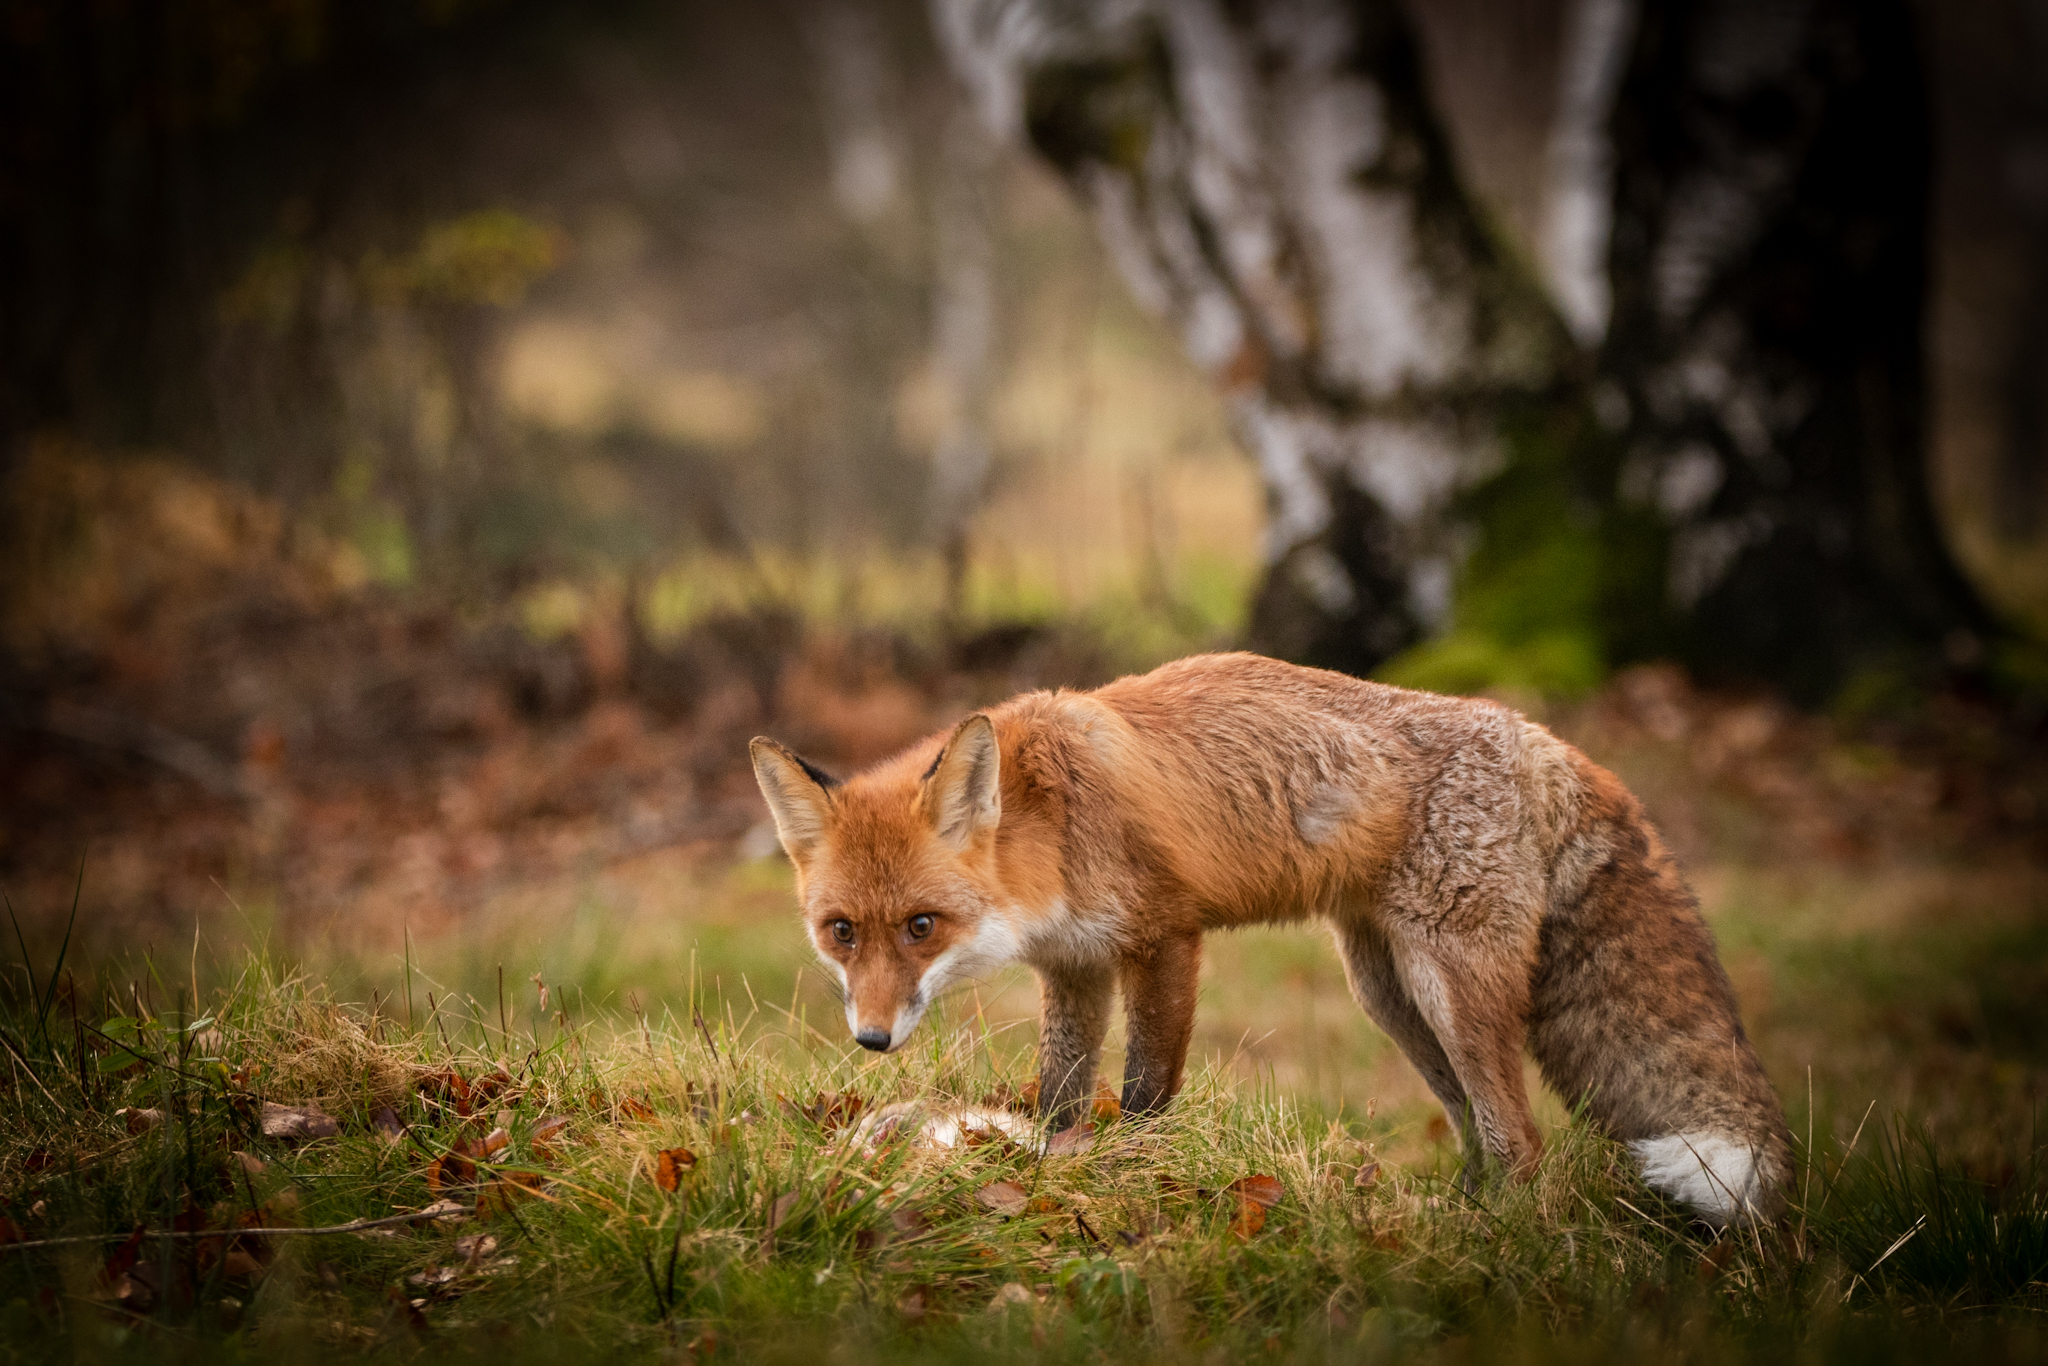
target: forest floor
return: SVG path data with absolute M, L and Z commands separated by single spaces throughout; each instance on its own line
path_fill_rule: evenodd
M 1103 1112 L 1083 1151 L 1038 1152 L 1030 1133 L 943 1149 L 848 1124 L 893 1102 L 1004 1109 L 1030 1074 L 1035 990 L 1018 970 L 954 995 L 905 1054 L 878 1059 L 853 1048 L 797 934 L 789 879 L 753 789 L 744 742 L 766 731 L 845 771 L 1023 686 L 1090 684 L 1142 663 L 1089 623 L 914 634 L 758 610 L 711 615 L 652 640 L 621 597 L 560 630 L 344 585 L 212 506 L 218 554 L 102 556 L 70 579 L 0 688 L 0 878 L 21 936 L 0 1004 L 0 1243 L 86 1241 L 0 1250 L 0 1358 L 350 1354 L 784 1359 L 1391 1357 L 1900 1359 L 1939 1350 L 2027 1360 L 2048 1349 L 2048 1180 L 2038 1120 L 2048 1087 L 2048 768 L 2037 736 L 1976 702 L 1939 698 L 1898 717 L 1813 718 L 1762 695 L 1702 690 L 1671 668 L 1635 668 L 1573 703 L 1514 698 L 1635 788 L 1692 878 L 1803 1151 L 1793 1214 L 1784 1228 L 1720 1240 L 1641 1188 L 1618 1152 L 1543 1098 L 1549 1156 L 1532 1185 L 1462 1192 L 1447 1123 L 1410 1067 L 1352 1004 L 1328 943 L 1301 928 L 1215 937 L 1207 956 L 1190 1088 L 1166 1119 L 1140 1126 Z M 446 1216 L 319 1235 L 304 1230 L 440 1207 Z

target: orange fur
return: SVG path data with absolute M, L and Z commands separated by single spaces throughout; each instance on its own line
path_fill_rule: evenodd
M 953 982 L 1013 960 L 1031 963 L 1042 979 L 1041 1106 L 1056 1123 L 1072 1118 L 1090 1093 L 1114 986 L 1121 984 L 1128 1023 L 1125 1111 L 1156 1112 L 1178 1090 L 1191 1031 L 1202 934 L 1216 928 L 1316 918 L 1331 924 L 1356 996 L 1410 1057 L 1460 1124 L 1468 1154 L 1524 1173 L 1540 1150 L 1520 1071 L 1527 1046 L 1552 1084 L 1637 1150 L 1651 1179 L 1715 1219 L 1767 1214 L 1790 1163 L 1785 1125 L 1690 894 L 1627 789 L 1568 745 L 1498 704 L 1417 693 L 1243 654 L 1195 657 L 1085 693 L 1024 694 L 839 785 L 768 739 L 754 741 L 756 772 L 795 870 L 812 941 L 845 986 L 849 1026 L 868 1047 L 898 1048 L 931 999 Z

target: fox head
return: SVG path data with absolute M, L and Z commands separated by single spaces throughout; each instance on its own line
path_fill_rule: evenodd
M 948 985 L 1013 958 L 1018 947 L 996 875 L 995 844 L 1002 815 L 1001 762 L 995 729 L 987 716 L 978 714 L 960 722 L 922 776 L 900 761 L 841 784 L 785 747 L 764 737 L 750 745 L 757 780 L 794 868 L 806 928 L 817 951 L 841 982 L 849 1027 L 858 1043 L 874 1051 L 900 1049 L 931 1001 Z

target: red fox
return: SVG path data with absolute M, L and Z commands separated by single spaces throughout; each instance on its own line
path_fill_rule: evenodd
M 1241 653 L 1196 656 L 1086 692 L 1038 691 L 1016 697 L 842 783 L 766 737 L 751 743 L 756 776 L 791 861 L 809 935 L 842 985 L 850 1031 L 869 1050 L 900 1049 L 931 1001 L 951 984 L 1016 960 L 1041 975 L 1040 1112 L 1055 1127 L 1074 1120 L 1090 1096 L 1116 986 L 1127 1016 L 1126 1114 L 1158 1112 L 1178 1091 L 1192 1028 L 1202 936 L 1207 930 L 1315 918 L 1329 923 L 1356 999 L 1416 1067 L 1459 1127 L 1469 1173 L 1487 1161 L 1525 1175 L 1541 1150 L 1521 1071 L 1525 1043 L 1549 1084 L 1635 1152 L 1647 1182 L 1714 1223 L 1775 1218 L 1790 1169 L 1790 1135 L 1692 895 L 1638 803 L 1617 778 L 1542 727 L 1491 701 L 1434 696 Z

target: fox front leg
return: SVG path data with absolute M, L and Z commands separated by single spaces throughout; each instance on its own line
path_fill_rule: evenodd
M 1065 1128 L 1080 1119 L 1093 1089 L 1100 1052 L 1107 1029 L 1115 976 L 1107 964 L 1062 964 L 1053 968 L 1041 967 L 1041 1011 L 1039 1112 L 1052 1132 Z
M 1193 1025 L 1200 958 L 1200 935 L 1183 935 L 1160 942 L 1144 957 L 1127 960 L 1122 967 L 1122 984 L 1127 1016 L 1126 1076 L 1121 1103 L 1124 1112 L 1135 1116 L 1161 1112 L 1179 1089 Z

